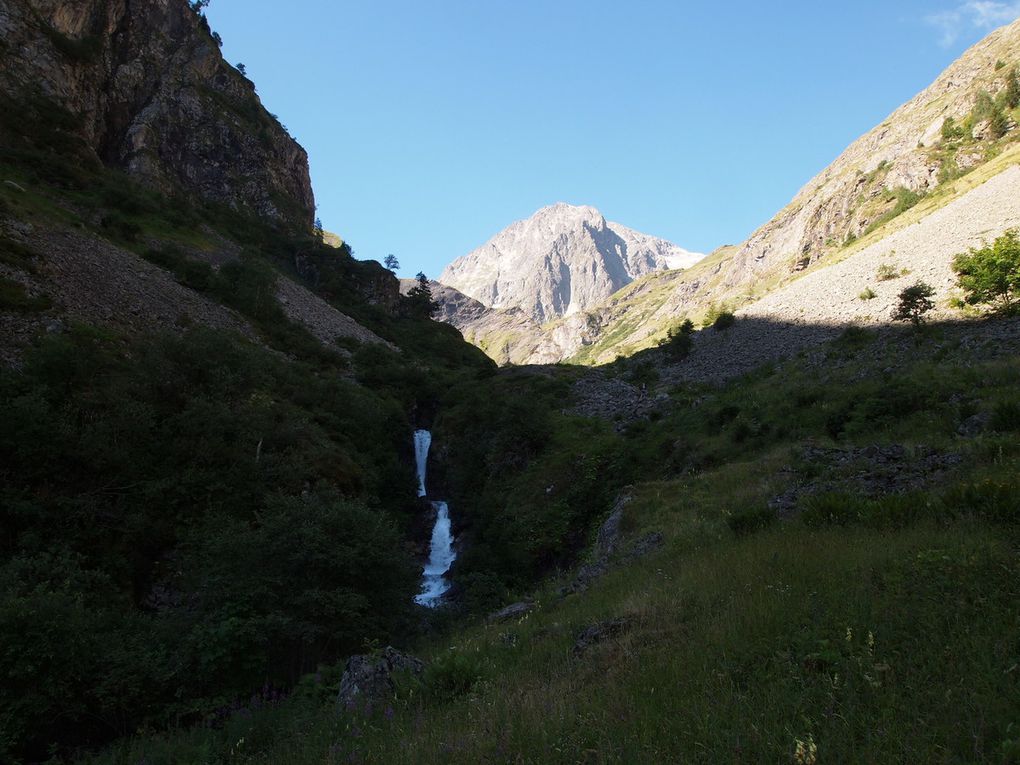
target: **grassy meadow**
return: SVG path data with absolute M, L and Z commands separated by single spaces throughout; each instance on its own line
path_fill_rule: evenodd
M 672 413 L 624 431 L 621 446 L 635 478 L 624 514 L 620 561 L 586 592 L 560 596 L 567 572 L 551 575 L 534 593 L 536 610 L 518 621 L 490 624 L 482 619 L 438 629 L 407 648 L 430 663 L 422 680 L 403 679 L 392 699 L 381 707 L 339 711 L 333 702 L 341 667 L 324 667 L 285 700 L 246 706 L 217 725 L 138 737 L 83 761 L 98 763 L 720 763 L 1020 763 L 1020 424 L 1020 360 L 993 348 L 965 347 L 937 330 L 926 338 L 900 347 L 856 335 L 829 348 L 829 362 L 820 370 L 796 360 L 718 389 L 676 389 Z M 629 543 L 654 531 L 663 536 L 662 547 L 636 560 L 626 557 Z M 866 447 L 902 447 L 903 461 L 875 469 Z M 574 645 L 584 629 L 616 620 L 603 639 L 581 651 Z M 806 488 L 788 513 L 769 511 L 769 501 L 792 487 Z M 896 490 L 864 490 L 862 479 L 886 471 Z M 958 435 L 958 427 L 977 414 L 986 428 L 972 438 Z M 931 454 L 953 457 L 930 469 Z

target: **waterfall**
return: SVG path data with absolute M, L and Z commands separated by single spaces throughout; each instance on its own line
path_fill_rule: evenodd
M 441 602 L 442 596 L 451 588 L 446 576 L 456 558 L 451 531 L 451 525 L 448 506 L 445 501 L 431 501 L 431 507 L 437 513 L 430 543 L 430 553 L 428 562 L 423 569 L 421 592 L 413 598 L 417 604 L 430 608 L 436 608 Z M 431 440 L 431 433 L 426 430 L 417 430 L 414 434 L 414 442 L 418 483 L 418 497 L 427 496 L 426 485 L 427 461 Z
M 431 442 L 431 433 L 426 430 L 417 430 L 414 434 L 414 444 L 418 482 L 418 496 L 423 497 L 427 495 L 425 482 L 427 466 L 427 460 Z
M 447 502 L 436 501 L 431 504 L 437 515 L 436 522 L 432 532 L 429 561 L 423 570 L 422 590 L 415 598 L 415 602 L 426 607 L 434 607 L 439 604 L 440 599 L 449 590 L 450 585 L 445 576 L 457 556 L 452 544 L 451 526 Z

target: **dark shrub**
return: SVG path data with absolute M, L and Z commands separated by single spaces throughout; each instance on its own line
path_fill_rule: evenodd
M 1020 431 L 1020 403 L 1013 401 L 999 402 L 993 409 L 992 418 L 990 422 L 990 427 L 993 431 L 1000 432 L 1016 432 Z
M 735 323 L 735 316 L 732 312 L 726 311 L 722 311 L 715 319 L 712 325 L 714 329 L 721 331 L 728 329 Z
M 769 527 L 776 521 L 776 515 L 774 511 L 766 506 L 745 508 L 735 511 L 727 517 L 727 523 L 732 532 L 739 537 L 749 535 Z

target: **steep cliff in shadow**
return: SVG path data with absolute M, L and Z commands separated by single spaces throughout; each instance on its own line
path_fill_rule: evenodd
M 0 137 L 7 144 L 33 146 L 38 138 L 19 129 L 26 121 L 62 120 L 81 141 L 81 148 L 109 166 L 122 169 L 143 184 L 165 193 L 182 191 L 296 228 L 310 229 L 315 210 L 306 152 L 262 105 L 251 82 L 224 60 L 206 20 L 182 0 L 5 0 L 0 6 L 0 97 L 10 118 L 0 120 Z

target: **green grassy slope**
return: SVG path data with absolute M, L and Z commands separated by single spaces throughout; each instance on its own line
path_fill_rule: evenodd
M 236 714 L 221 727 L 136 739 L 87 761 L 98 763 L 246 762 L 347 763 L 973 762 L 1010 763 L 1020 758 L 1020 497 L 1019 359 L 987 345 L 964 343 L 948 328 L 914 344 L 910 339 L 883 344 L 857 332 L 830 346 L 824 369 L 809 368 L 802 359 L 718 388 L 678 388 L 674 413 L 626 430 L 619 446 L 635 480 L 634 499 L 625 509 L 623 548 L 652 531 L 664 535 L 662 548 L 636 561 L 623 561 L 588 591 L 561 599 L 555 577 L 536 592 L 537 610 L 515 623 L 463 625 L 412 646 L 432 664 L 422 684 L 408 684 L 381 709 L 341 711 L 331 705 L 340 669 L 324 669 L 289 700 Z M 612 618 L 625 620 L 617 632 L 579 654 L 574 646 L 581 630 Z M 987 430 L 973 439 L 958 436 L 959 425 L 977 413 L 987 417 Z M 784 521 L 768 508 L 769 499 L 800 490 Z M 895 453 L 902 446 L 902 457 L 887 465 L 877 454 Z

